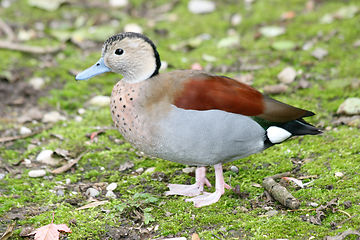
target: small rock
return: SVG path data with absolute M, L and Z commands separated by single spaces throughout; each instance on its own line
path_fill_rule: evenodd
M 42 122 L 43 121 L 45 123 L 52 122 L 54 123 L 60 120 L 61 118 L 61 116 L 59 112 L 55 111 L 50 111 L 52 112 L 45 113 L 43 116 Z
M 281 82 L 285 84 L 289 84 L 293 82 L 295 79 L 297 74 L 295 69 L 291 67 L 285 67 L 277 76 L 277 77 L 280 81 Z
M 53 166 L 58 165 L 60 161 L 61 160 L 52 157 L 52 156 L 54 152 L 51 150 L 42 150 L 44 151 L 40 152 L 36 158 L 36 160 L 45 164 L 47 164 Z
M 128 0 L 109 0 L 109 5 L 113 7 L 117 7 L 121 8 L 119 7 L 124 7 L 128 5 Z
M 168 177 L 165 173 L 161 172 L 153 172 L 155 173 L 151 174 L 151 179 L 157 181 L 166 181 L 164 182 L 168 181 Z
M 79 115 L 82 115 L 87 111 L 83 108 L 79 108 L 78 111 L 77 111 Z
M 124 27 L 124 32 L 130 32 L 143 33 L 143 29 L 138 24 L 132 23 L 128 23 L 130 24 L 126 24 Z
M 278 215 L 278 211 L 276 210 L 272 210 L 265 213 L 265 215 L 269 217 L 272 217 L 276 215 L 277 213 Z
M 188 9 L 191 13 L 198 14 L 210 13 L 214 11 L 216 7 L 214 2 L 213 1 L 201 0 L 190 0 L 188 4 Z
M 0 173 L 0 180 L 4 179 L 6 175 L 4 173 Z
M 63 189 L 59 189 L 56 191 L 56 195 L 60 196 L 64 196 L 64 192 Z
M 31 164 L 31 160 L 29 159 L 24 159 L 23 162 L 24 165 L 30 165 Z
M 71 179 L 68 178 L 65 180 L 65 184 L 68 185 L 71 183 Z
M 36 177 L 42 177 L 46 175 L 46 171 L 44 170 L 31 170 L 30 172 L 29 170 L 28 176 L 31 177 L 35 178 Z
M 99 95 L 94 97 L 89 100 L 89 104 L 92 106 L 101 107 L 106 107 L 104 106 L 108 107 L 110 103 L 110 98 L 109 96 L 105 96 Z
M 319 60 L 321 60 L 326 56 L 328 55 L 328 51 L 325 49 L 321 48 L 317 48 L 310 54 L 314 57 Z
M 125 162 L 125 163 L 121 165 L 120 164 L 119 171 L 124 171 L 133 167 L 134 167 L 135 164 L 132 162 Z
M 22 126 L 19 131 L 20 135 L 30 134 L 32 131 L 32 130 L 24 126 Z
M 353 97 L 355 98 L 347 98 L 339 107 L 337 111 L 337 114 L 356 115 L 360 114 L 360 98 L 359 98 Z
M 360 47 L 360 39 L 357 40 L 353 43 L 353 47 L 356 48 Z
M 242 21 L 242 16 L 239 14 L 235 14 L 231 17 L 230 21 L 232 26 L 238 26 Z
M 141 167 L 141 168 L 136 169 L 135 172 L 141 174 L 143 171 L 144 173 L 144 168 Z
M 198 70 L 202 71 L 203 69 L 203 67 L 199 64 L 201 63 L 196 62 L 192 64 L 191 67 L 192 70 Z
M 106 195 L 105 196 L 106 198 L 110 198 L 115 199 L 116 197 L 116 196 L 113 191 L 107 191 Z
M 276 26 L 263 26 L 265 27 L 261 27 L 259 30 L 261 34 L 262 35 L 266 37 L 275 37 L 284 34 L 286 31 L 284 27 Z
M 43 86 L 45 84 L 45 80 L 43 78 L 37 77 L 33 77 L 35 78 L 31 78 L 29 81 L 29 84 L 36 90 L 40 90 Z
M 114 182 L 110 184 L 106 187 L 107 192 L 108 191 L 112 191 L 116 189 L 117 187 L 117 183 Z
M 345 175 L 341 172 L 335 172 L 335 176 L 338 177 L 342 177 Z
M 84 119 L 80 116 L 75 116 L 74 119 L 75 122 L 80 122 Z
M 168 63 L 165 61 L 161 61 L 161 64 L 160 71 L 165 71 L 168 67 Z
M 237 174 L 239 173 L 239 168 L 235 166 L 231 166 L 230 169 L 231 171 Z
M 264 86 L 264 90 L 263 88 L 265 94 L 278 94 L 286 92 L 288 88 L 288 86 L 284 84 L 279 84 L 277 85 L 268 85 Z
M 33 144 L 28 144 L 27 146 L 27 150 L 31 150 L 37 147 L 37 145 Z
M 155 171 L 155 167 L 150 167 L 152 168 L 148 168 L 147 171 L 146 169 L 144 173 L 153 173 Z
M 187 167 L 183 169 L 182 168 L 182 172 L 187 173 L 191 173 L 195 171 L 197 169 L 194 167 Z
M 99 195 L 100 193 L 97 189 L 93 188 L 88 188 L 86 191 L 86 195 L 88 195 L 92 197 L 95 197 Z
M 313 207 L 318 207 L 319 204 L 313 202 L 312 201 L 309 205 Z
M 246 74 L 238 75 L 234 77 L 234 79 L 242 83 L 244 83 L 248 85 L 252 85 L 254 82 L 254 75 L 252 73 L 248 73 Z

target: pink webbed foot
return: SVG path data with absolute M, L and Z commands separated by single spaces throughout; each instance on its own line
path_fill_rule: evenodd
M 215 170 L 216 184 L 216 191 L 213 193 L 204 192 L 202 195 L 189 199 L 184 200 L 187 202 L 193 202 L 195 207 L 200 207 L 209 205 L 213 203 L 216 203 L 225 192 L 224 188 L 230 189 L 231 187 L 227 184 L 224 181 L 222 169 L 222 163 L 214 165 Z
M 205 174 L 206 176 L 206 171 L 205 167 L 198 167 L 196 170 L 196 183 L 192 185 L 169 184 L 166 186 L 168 186 L 170 190 L 166 192 L 165 191 L 165 195 L 177 195 L 192 196 L 196 196 L 202 193 L 203 193 L 205 183 L 208 187 L 212 187 L 211 186 L 210 182 L 206 179 Z

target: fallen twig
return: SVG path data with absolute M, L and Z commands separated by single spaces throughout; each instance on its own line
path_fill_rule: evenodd
M 358 216 L 358 214 L 351 216 L 338 224 L 338 226 L 341 225 L 350 220 L 353 218 Z
M 280 179 L 284 177 L 288 177 L 292 175 L 291 174 L 290 172 L 283 172 L 285 173 L 276 174 L 272 176 L 266 178 L 271 178 L 275 180 L 276 179 Z
M 276 182 L 274 180 L 272 177 L 269 177 L 265 178 L 262 184 L 262 185 L 274 199 L 278 201 L 283 205 L 291 209 L 297 209 L 300 207 L 300 203 L 298 199 L 294 198 L 287 190 L 287 189 Z M 279 176 L 274 175 L 277 177 Z
M 314 178 L 318 178 L 318 176 L 316 175 L 309 175 L 311 176 L 306 176 L 298 177 L 297 179 L 301 180 L 305 179 Z
M 15 39 L 15 35 L 12 30 L 11 27 L 9 27 L 7 23 L 5 23 L 0 17 L 0 29 L 2 29 L 7 36 L 7 41 L 9 41 L 9 42 L 14 40 Z
M 53 127 L 55 125 L 53 124 L 49 124 L 49 125 L 44 127 L 44 128 L 34 131 L 28 134 L 26 134 L 15 136 L 0 138 L 0 143 L 5 142 L 13 141 L 16 140 L 26 138 L 37 134 L 43 132 L 41 131 L 47 130 Z
M 70 161 L 66 164 L 61 167 L 58 168 L 50 172 L 54 174 L 59 174 L 64 172 L 68 170 L 80 160 L 88 151 L 84 151 L 84 152 L 80 154 L 77 158 Z
M 36 46 L 32 46 L 16 43 L 11 42 L 7 40 L 8 41 L 0 41 L 0 48 L 18 51 L 35 54 L 40 54 L 55 53 L 64 50 L 66 45 L 65 44 L 61 44 L 60 46 L 53 47 L 49 46 L 43 47 Z

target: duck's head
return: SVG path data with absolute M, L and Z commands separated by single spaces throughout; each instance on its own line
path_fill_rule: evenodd
M 101 58 L 91 67 L 76 75 L 75 80 L 85 80 L 102 73 L 111 71 L 123 75 L 125 82 L 135 83 L 140 82 L 158 74 L 161 64 L 159 55 L 153 42 L 148 38 L 142 34 L 130 32 L 125 32 L 113 36 L 106 40 L 103 46 Z

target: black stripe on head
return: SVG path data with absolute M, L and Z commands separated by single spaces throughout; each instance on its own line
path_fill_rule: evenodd
M 160 69 L 161 65 L 160 57 L 155 45 L 149 38 L 139 33 L 131 32 L 123 32 L 125 33 L 120 33 L 112 36 L 104 42 L 103 48 L 102 51 L 102 56 L 104 56 L 107 51 L 108 47 L 111 46 L 113 42 L 120 41 L 125 38 L 141 38 L 148 43 L 149 43 L 153 50 L 156 61 L 156 68 L 154 72 L 151 76 L 150 78 L 158 74 Z

